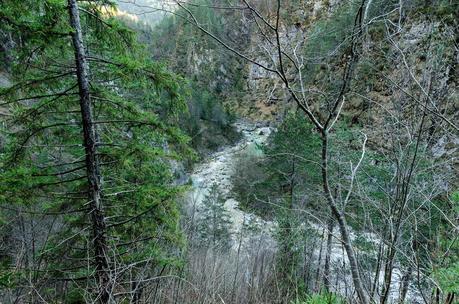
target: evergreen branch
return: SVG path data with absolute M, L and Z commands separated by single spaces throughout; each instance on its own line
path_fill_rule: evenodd
M 120 226 L 135 220 L 150 212 L 154 209 L 157 208 L 157 205 L 155 204 L 151 206 L 151 207 L 144 211 L 123 221 L 120 222 L 107 225 L 107 229 L 110 228 Z M 159 202 L 160 204 L 166 201 L 168 199 L 163 199 Z
M 53 80 L 74 74 L 73 70 L 72 72 L 68 72 L 62 73 L 58 75 L 37 79 L 27 80 L 23 82 L 20 82 L 16 84 L 1 91 L 0 92 L 0 96 L 4 96 L 10 94 L 14 91 L 19 91 L 24 88 L 32 85 L 36 85 L 45 82 Z M 16 102 L 14 101 L 8 101 L 10 102 L 1 103 L 0 106 L 2 106 Z
M 40 183 L 32 187 L 33 188 L 40 188 L 45 187 L 62 184 L 69 183 L 80 180 L 88 178 L 87 177 L 85 174 L 84 176 L 80 176 L 75 178 L 64 180 L 54 182 L 46 183 Z
M 43 215 L 63 215 L 75 213 L 85 212 L 89 210 L 88 208 L 83 208 L 66 211 L 60 212 L 43 212 L 35 211 L 23 210 L 15 208 L 1 204 L 0 207 L 2 209 L 13 211 L 19 214 L 24 213 L 24 214 Z
M 78 167 L 64 171 L 55 173 L 43 174 L 32 174 L 32 176 L 36 177 L 40 177 L 49 176 L 47 177 L 56 176 L 64 175 L 75 172 L 79 170 L 85 169 L 87 167 L 85 166 L 80 166 Z

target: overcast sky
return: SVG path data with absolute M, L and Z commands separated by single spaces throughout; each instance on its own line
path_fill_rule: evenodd
M 168 0 L 117 0 L 119 7 L 119 9 L 133 15 L 137 16 L 141 20 L 153 24 L 157 22 L 163 18 L 168 13 L 166 13 L 160 9 L 172 10 L 174 6 L 172 1 Z

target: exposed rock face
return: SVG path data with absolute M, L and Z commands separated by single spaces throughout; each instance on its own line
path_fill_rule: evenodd
M 419 13 L 420 7 L 407 5 L 391 12 L 386 19 L 377 19 L 372 12 L 380 2 L 376 1 L 367 1 L 364 14 L 369 25 L 365 32 L 355 72 L 351 80 L 351 92 L 345 96 L 346 100 L 342 111 L 343 121 L 348 121 L 348 124 L 362 126 L 367 135 L 370 148 L 376 150 L 390 150 L 394 144 L 391 140 L 391 135 L 398 134 L 398 138 L 408 143 L 414 131 L 415 125 L 407 126 L 411 131 L 401 126 L 404 121 L 420 121 L 423 114 L 422 107 L 426 107 L 428 116 L 423 126 L 426 130 L 423 139 L 427 138 L 429 145 L 434 157 L 452 156 L 453 161 L 448 167 L 448 171 L 458 172 L 459 144 L 459 134 L 449 124 L 458 125 L 459 117 L 458 74 L 459 52 L 456 45 L 459 38 L 457 22 L 446 22 L 441 18 L 437 18 L 434 11 L 428 15 Z M 245 96 L 237 105 L 237 111 L 246 117 L 254 119 L 275 120 L 281 119 L 285 111 L 296 106 L 291 100 L 284 85 L 275 74 L 253 64 L 248 64 L 247 89 Z M 316 25 L 336 17 L 345 3 L 341 1 L 304 1 L 297 10 L 290 12 L 281 25 L 280 38 L 281 45 L 288 50 L 295 48 L 300 52 L 307 47 L 314 35 L 320 35 L 314 29 Z M 273 67 L 277 61 L 275 48 L 260 35 L 253 34 L 250 38 L 250 55 L 263 65 Z M 313 85 L 305 89 L 307 98 L 311 98 L 311 108 L 319 114 L 323 111 L 323 106 L 314 101 L 314 94 L 321 91 L 321 87 Z M 335 67 L 329 68 L 328 73 L 341 74 L 343 67 L 338 59 Z M 298 82 L 298 75 L 294 72 L 290 76 L 293 82 Z M 449 154 L 440 153 L 442 149 L 447 149 Z M 445 137 L 442 130 L 450 134 Z M 318 80 L 322 77 L 318 71 Z

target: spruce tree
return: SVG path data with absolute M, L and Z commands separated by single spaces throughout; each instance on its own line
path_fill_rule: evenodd
M 305 289 L 303 279 L 300 274 L 302 258 L 301 254 L 305 243 L 305 235 L 300 223 L 305 221 L 304 214 L 298 214 L 298 210 L 306 207 L 301 203 L 306 200 L 307 205 L 317 204 L 317 210 L 321 207 L 315 200 L 314 189 L 319 187 L 319 175 L 320 169 L 317 154 L 319 147 L 318 137 L 315 133 L 310 123 L 297 113 L 292 112 L 287 114 L 283 122 L 271 137 L 264 151 L 267 159 L 264 167 L 267 177 L 264 186 L 274 190 L 269 196 L 277 198 L 276 202 L 277 206 L 274 213 L 278 224 L 275 235 L 279 247 L 277 257 L 280 284 L 285 297 L 301 296 Z
M 213 184 L 208 193 L 203 200 L 199 218 L 198 219 L 197 230 L 198 228 L 199 241 L 202 246 L 207 246 L 219 250 L 228 249 L 231 245 L 231 228 L 232 222 L 229 213 L 224 206 L 225 200 L 217 184 Z
M 135 290 L 136 297 L 140 296 L 144 280 L 156 274 L 156 268 L 176 266 L 178 249 L 182 242 L 175 199 L 181 189 L 173 185 L 170 160 L 186 157 L 191 153 L 187 145 L 188 139 L 176 126 L 178 114 L 184 108 L 179 86 L 180 79 L 160 64 L 149 60 L 133 33 L 109 13 L 114 7 L 107 1 L 76 2 L 72 0 L 44 0 L 40 1 L 2 1 L 0 16 L 2 30 L 13 31 L 20 46 L 14 50 L 13 62 L 9 62 L 12 71 L 13 85 L 1 91 L 0 100 L 10 114 L 1 120 L 6 145 L 0 150 L 0 202 L 3 221 L 1 231 L 10 245 L 2 253 L 2 271 L 7 277 L 10 295 L 20 291 L 24 301 L 33 302 L 40 297 L 47 301 L 73 298 L 77 301 L 98 301 L 103 303 L 133 298 L 130 292 L 114 294 L 114 290 Z

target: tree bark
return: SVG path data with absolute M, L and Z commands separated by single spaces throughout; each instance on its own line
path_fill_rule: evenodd
M 400 291 L 399 304 L 401 304 L 405 303 L 406 296 L 408 291 L 410 280 L 411 282 L 412 270 L 412 265 L 410 264 L 406 272 L 402 278 L 402 280 L 400 283 Z
M 326 196 L 327 201 L 338 224 L 342 240 L 341 240 L 345 248 L 348 258 L 352 276 L 355 290 L 356 290 L 360 303 L 365 304 L 370 302 L 363 286 L 358 266 L 357 258 L 356 258 L 350 237 L 346 220 L 344 215 L 338 208 L 333 197 L 329 184 L 328 167 L 328 132 L 323 129 L 321 134 L 322 140 L 322 152 L 321 156 L 322 162 L 322 178 L 323 190 Z
M 75 54 L 75 62 L 77 70 L 77 81 L 78 79 L 80 109 L 82 118 L 83 134 L 83 142 L 85 150 L 85 162 L 88 185 L 88 196 L 90 203 L 90 212 L 93 234 L 94 258 L 94 262 L 96 269 L 96 278 L 98 286 L 98 294 L 97 298 L 99 303 L 108 303 L 110 299 L 109 263 L 107 258 L 106 225 L 102 205 L 101 196 L 100 171 L 96 147 L 97 139 L 98 138 L 94 124 L 89 88 L 89 68 L 87 62 L 77 2 L 76 0 L 68 0 L 68 5 L 70 24 L 73 30 L 71 35 Z
M 376 268 L 375 269 L 375 273 L 372 285 L 371 284 L 370 298 L 374 300 L 376 292 L 378 289 L 380 275 L 381 269 L 381 265 L 383 256 L 384 248 L 384 244 L 381 240 L 379 247 L 377 258 Z
M 445 301 L 445 304 L 453 304 L 455 296 L 455 293 L 453 292 L 450 293 L 449 292 Z
M 389 297 L 390 287 L 392 281 L 393 263 L 395 256 L 395 250 L 394 252 L 395 245 L 391 244 L 388 249 L 388 250 L 385 263 L 384 272 L 384 279 L 383 286 L 381 294 L 380 301 L 381 304 L 385 304 L 387 301 Z

